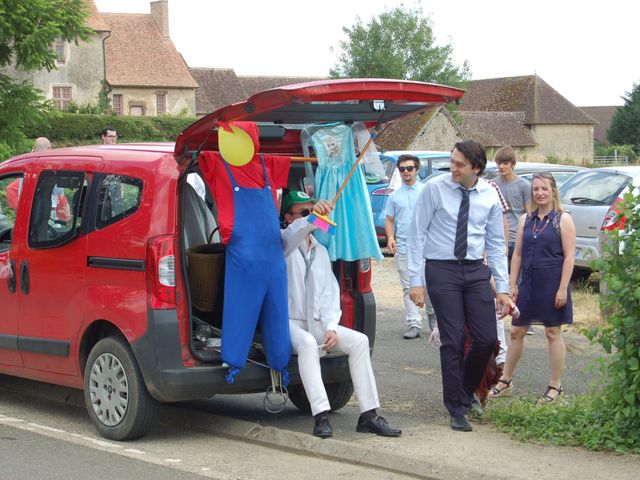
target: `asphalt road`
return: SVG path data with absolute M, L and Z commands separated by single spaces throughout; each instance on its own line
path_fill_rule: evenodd
M 200 475 L 177 471 L 173 468 L 156 465 L 140 460 L 80 445 L 72 445 L 57 438 L 40 434 L 39 426 L 31 426 L 32 430 L 21 429 L 0 423 L 0 455 L 2 472 L 0 476 L 3 480 L 43 479 L 52 480 L 67 480 L 79 478 L 133 480 L 144 478 L 152 478 L 156 480 L 185 480 L 202 479 Z

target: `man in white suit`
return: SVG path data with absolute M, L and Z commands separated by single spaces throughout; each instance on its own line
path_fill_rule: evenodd
M 401 435 L 401 430 L 392 426 L 382 417 L 377 415 L 376 410 L 380 405 L 370 358 L 368 337 L 361 333 L 339 325 L 341 314 L 339 285 L 334 275 L 328 253 L 325 247 L 318 243 L 310 233 L 314 227 L 305 219 L 314 207 L 314 201 L 305 192 L 291 191 L 283 199 L 284 220 L 287 226 L 282 232 L 287 267 L 290 328 L 293 352 L 297 354 L 300 374 L 315 420 L 313 435 L 323 438 L 331 437 L 333 432 L 328 417 L 330 406 L 321 375 L 320 356 L 329 351 L 345 352 L 349 357 L 349 367 L 361 413 L 356 430 L 386 436 L 395 437 Z M 315 206 L 317 213 L 326 214 L 332 210 L 328 201 L 319 201 Z

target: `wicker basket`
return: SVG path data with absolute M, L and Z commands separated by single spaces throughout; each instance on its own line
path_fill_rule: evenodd
M 223 299 L 224 283 L 225 257 L 225 246 L 221 243 L 208 243 L 206 244 L 197 245 L 187 249 L 187 258 L 188 266 L 187 270 L 192 304 L 198 309 L 205 312 L 213 312 Z M 217 228 L 210 236 L 209 241 L 210 241 Z

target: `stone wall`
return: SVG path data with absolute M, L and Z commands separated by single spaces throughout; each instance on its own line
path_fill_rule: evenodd
M 533 125 L 532 131 L 539 145 L 525 151 L 526 161 L 544 161 L 550 157 L 555 161 L 562 163 L 574 163 L 580 165 L 591 162 L 594 155 L 593 125 Z
M 407 150 L 425 150 L 450 151 L 455 143 L 465 139 L 455 127 L 447 116 L 439 112 L 431 118 L 413 140 L 407 148 Z
M 81 42 L 77 45 L 73 42 L 65 42 L 65 63 L 58 65 L 57 69 L 50 72 L 46 70 L 24 72 L 8 66 L 2 70 L 16 80 L 29 81 L 37 88 L 43 91 L 43 95 L 49 99 L 53 99 L 53 86 L 72 87 L 72 96 L 71 100 L 78 104 L 98 104 L 98 95 L 102 87 L 102 81 L 104 77 L 104 58 L 102 34 L 95 34 L 88 42 Z
M 109 94 L 122 94 L 122 115 L 130 115 L 132 107 L 142 107 L 143 116 L 153 116 L 157 115 L 156 106 L 156 94 L 161 93 L 166 93 L 166 114 L 170 114 L 175 115 L 184 113 L 186 107 L 188 116 L 195 116 L 195 88 L 175 88 L 153 87 L 144 88 L 140 87 L 123 87 L 113 86 Z

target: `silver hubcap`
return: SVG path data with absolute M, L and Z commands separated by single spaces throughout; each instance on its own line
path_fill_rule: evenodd
M 90 376 L 89 389 L 91 404 L 94 412 L 100 421 L 107 426 L 114 426 L 120 423 L 126 414 L 129 401 L 129 388 L 127 376 L 121 363 L 113 354 L 106 353 L 99 356 L 92 365 Z

